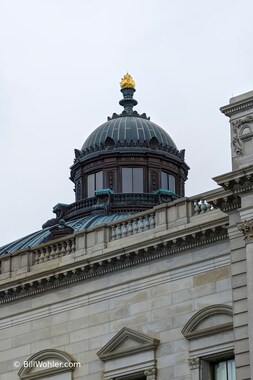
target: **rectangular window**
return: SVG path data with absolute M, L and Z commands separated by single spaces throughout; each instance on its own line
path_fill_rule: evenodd
M 221 362 L 214 364 L 214 380 L 236 380 L 236 373 L 235 366 L 235 362 L 232 358 L 232 360 L 221 361 Z
M 161 172 L 161 188 L 167 190 L 168 190 L 168 178 L 167 173 L 163 172 Z
M 143 193 L 143 168 L 122 168 L 122 192 L 125 193 Z
M 125 193 L 132 193 L 133 186 L 132 179 L 132 168 L 123 168 L 122 171 L 122 192 Z
M 93 197 L 95 194 L 95 175 L 93 174 L 89 175 L 88 176 L 88 181 L 87 179 L 88 187 L 88 193 L 87 191 L 88 198 Z
M 95 195 L 95 191 L 101 189 L 103 189 L 103 172 L 101 171 L 99 172 L 88 175 L 87 182 L 87 196 L 88 198 L 96 196 Z
M 103 189 L 103 172 L 101 171 L 99 172 L 98 172 L 94 175 L 96 176 L 95 181 L 95 190 Z
M 175 177 L 172 175 L 162 171 L 161 174 L 161 188 L 165 190 L 169 190 L 175 193 Z

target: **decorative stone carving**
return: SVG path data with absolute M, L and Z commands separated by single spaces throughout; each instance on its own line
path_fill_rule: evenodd
M 237 224 L 238 229 L 243 233 L 244 237 L 244 239 L 246 243 L 253 242 L 253 219 L 249 219 L 251 220 L 246 220 L 242 222 Z
M 188 358 L 188 362 L 191 370 L 198 369 L 199 369 L 200 363 L 200 358 L 196 357 L 194 357 L 189 359 Z
M 153 368 L 149 369 L 145 371 L 144 372 L 145 375 L 147 380 L 156 380 L 156 375 L 157 371 L 156 368 Z
M 252 116 L 248 116 L 246 117 L 232 122 L 232 133 L 233 131 L 232 140 L 232 144 L 234 148 L 234 152 L 236 156 L 239 156 L 243 154 L 243 148 L 241 138 L 241 132 L 245 124 L 253 124 L 253 118 Z
M 210 201 L 210 204 L 214 206 L 214 208 L 218 208 L 225 213 L 237 209 L 241 207 L 241 199 L 239 196 L 235 195 L 232 195 L 228 196 L 224 196 L 220 198 L 218 198 L 212 201 Z

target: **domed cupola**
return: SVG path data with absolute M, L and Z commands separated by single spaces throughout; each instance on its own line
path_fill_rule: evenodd
M 132 108 L 138 104 L 138 103 L 133 97 L 135 90 L 135 82 L 129 74 L 126 74 L 120 84 L 123 95 L 123 99 L 119 101 L 119 104 L 124 107 L 123 112 L 119 115 L 115 113 L 110 117 L 108 117 L 108 121 L 103 124 L 94 130 L 86 140 L 81 149 L 83 160 L 90 155 L 99 154 L 111 148 L 117 149 L 118 147 L 122 152 L 122 148 L 129 151 L 136 147 L 143 150 L 160 150 L 179 157 L 182 158 L 182 151 L 178 152 L 176 145 L 168 133 L 156 124 L 150 121 L 150 119 L 145 113 L 140 114 Z
M 104 213 L 133 212 L 141 211 L 160 203 L 170 201 L 178 197 L 184 196 L 184 185 L 189 169 L 184 160 L 184 150 L 179 151 L 174 142 L 167 132 L 148 118 L 145 113 L 140 114 L 132 108 L 139 103 L 133 98 L 135 91 L 135 82 L 130 75 L 126 74 L 120 83 L 123 99 L 118 103 L 124 108 L 121 114 L 114 113 L 108 120 L 93 131 L 88 137 L 82 146 L 81 150 L 75 150 L 75 159 L 71 171 L 71 180 L 75 183 L 76 202 L 82 204 L 80 211 L 85 204 L 90 205 L 90 210 L 96 210 L 103 209 Z

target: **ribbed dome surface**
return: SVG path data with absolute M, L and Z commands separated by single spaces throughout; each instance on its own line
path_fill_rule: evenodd
M 94 148 L 98 146 L 104 145 L 107 138 L 113 139 L 115 144 L 120 143 L 141 143 L 148 142 L 154 137 L 158 140 L 158 144 L 176 149 L 177 148 L 174 142 L 170 136 L 161 127 L 147 119 L 141 117 L 135 116 L 122 116 L 108 121 L 100 126 L 92 132 L 83 145 L 81 149 L 84 151 L 87 149 Z
M 50 228 L 52 227 L 47 227 L 15 241 L 4 246 L 0 247 L 0 256 L 6 253 L 12 253 L 24 248 L 33 247 L 39 245 L 45 242 L 45 240 L 50 234 Z M 110 215 L 102 216 L 104 215 L 92 216 L 88 216 L 78 219 L 71 221 L 66 222 L 66 226 L 74 228 L 74 232 L 77 232 L 91 228 L 93 228 L 98 225 L 109 223 L 113 221 L 119 220 L 127 217 L 129 215 L 126 213 L 124 214 L 118 214 Z

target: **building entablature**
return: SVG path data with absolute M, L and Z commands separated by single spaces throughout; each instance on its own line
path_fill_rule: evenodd
M 114 222 L 100 225 L 90 229 L 51 240 L 37 246 L 31 247 L 12 253 L 5 253 L 1 258 L 0 293 L 0 302 L 7 302 L 63 286 L 121 270 L 164 258 L 201 247 L 207 244 L 211 245 L 227 239 L 227 233 L 226 226 L 228 222 L 228 218 L 223 212 L 208 205 L 204 199 L 204 194 L 195 198 L 182 198 L 172 202 L 155 207 L 150 210 L 132 215 Z
M 248 191 L 252 191 L 253 187 L 253 167 L 251 164 L 251 166 L 236 170 L 219 176 L 213 178 L 217 183 L 218 185 L 223 187 L 226 191 L 230 191 L 234 194 L 240 194 Z

